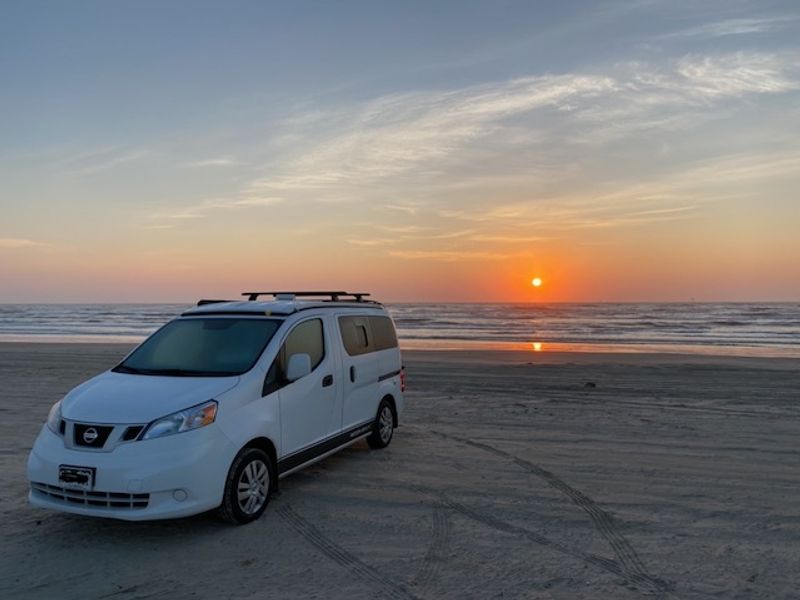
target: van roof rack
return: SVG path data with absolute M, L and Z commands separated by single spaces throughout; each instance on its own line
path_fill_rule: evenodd
M 375 302 L 373 301 L 364 299 L 372 294 L 363 292 L 329 291 L 264 291 L 260 292 L 243 292 L 241 296 L 247 296 L 249 301 L 256 301 L 260 296 L 267 295 L 271 295 L 277 300 L 286 300 L 290 301 L 300 297 L 315 297 L 328 298 L 323 301 L 338 302 L 353 302 Z
M 204 305 L 220 303 L 232 302 L 231 300 L 221 299 L 201 299 L 197 302 L 197 306 L 204 306 Z

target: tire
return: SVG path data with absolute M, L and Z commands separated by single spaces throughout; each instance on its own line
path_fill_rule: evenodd
M 374 449 L 381 449 L 387 447 L 392 440 L 394 428 L 394 414 L 390 400 L 384 399 L 379 406 L 373 426 L 373 430 L 370 436 L 367 437 L 367 441 L 370 447 Z
M 218 510 L 222 519 L 230 523 L 240 525 L 254 521 L 261 516 L 268 505 L 275 476 L 275 472 L 273 463 L 269 456 L 261 449 L 249 447 L 243 449 L 235 458 L 231 466 L 226 480 L 223 501 Z M 240 487 L 242 498 L 239 497 Z

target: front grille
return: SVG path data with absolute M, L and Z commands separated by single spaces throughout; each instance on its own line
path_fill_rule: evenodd
M 86 424 L 81 424 L 75 423 L 73 431 L 73 438 L 76 446 L 80 446 L 94 448 L 102 448 L 113 430 L 114 426 L 106 426 Z
M 59 501 L 65 504 L 74 504 L 87 506 L 117 509 L 140 509 L 147 508 L 149 502 L 150 494 L 146 493 L 140 493 L 134 494 L 114 492 L 88 491 L 72 489 L 36 482 L 31 482 L 31 488 L 34 493 Z

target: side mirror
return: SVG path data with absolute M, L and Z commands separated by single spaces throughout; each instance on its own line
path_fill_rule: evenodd
M 309 354 L 301 353 L 290 355 L 287 366 L 286 375 L 286 379 L 290 382 L 295 381 L 311 373 L 311 358 Z

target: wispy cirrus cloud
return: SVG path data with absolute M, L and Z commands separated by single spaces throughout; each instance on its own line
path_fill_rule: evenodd
M 408 235 L 418 234 L 427 232 L 431 230 L 431 226 L 412 224 L 414 225 L 390 225 L 370 223 L 363 223 L 362 225 L 379 230 L 388 232 L 393 234 Z
M 718 57 L 689 56 L 679 61 L 677 67 L 677 75 L 682 78 L 675 81 L 686 87 L 691 95 L 708 99 L 723 97 L 734 97 L 752 94 L 776 94 L 798 89 L 798 81 L 796 77 L 796 68 L 794 64 L 787 64 L 787 58 L 769 54 L 740 52 L 735 54 Z M 796 60 L 797 56 L 791 59 Z
M 701 161 L 678 172 L 672 171 L 647 181 L 613 185 L 611 191 L 541 199 L 536 202 L 519 201 L 477 210 L 436 210 L 435 214 L 448 220 L 479 226 L 487 230 L 501 231 L 503 235 L 491 234 L 478 234 L 470 237 L 477 241 L 509 241 L 527 231 L 542 232 L 536 235 L 528 233 L 534 242 L 540 235 L 561 231 L 626 226 L 690 218 L 706 204 L 740 198 L 746 195 L 749 186 L 796 177 L 800 170 L 800 147 L 793 152 L 734 154 Z
M 719 118 L 713 104 L 731 101 L 753 95 L 784 93 L 798 89 L 797 55 L 742 52 L 719 55 L 686 55 L 665 65 L 638 63 L 612 65 L 603 72 L 536 76 L 457 89 L 389 95 L 331 115 L 329 127 L 315 125 L 312 131 L 296 131 L 299 147 L 294 158 L 270 165 L 269 174 L 252 182 L 248 189 L 262 193 L 274 191 L 307 198 L 311 193 L 315 201 L 361 201 L 369 190 L 401 180 L 412 186 L 453 180 L 458 173 L 467 180 L 484 173 L 483 165 L 498 167 L 492 160 L 502 153 L 536 152 L 537 165 L 526 165 L 527 170 L 557 162 L 558 150 L 575 143 L 603 143 L 648 131 L 691 127 L 704 120 Z M 418 206 L 389 202 L 387 208 L 413 214 Z
M 80 154 L 69 158 L 64 161 L 69 174 L 78 176 L 98 174 L 144 158 L 152 153 L 146 149 L 109 147 Z
M 148 229 L 162 229 L 173 228 L 177 222 L 188 221 L 205 218 L 214 211 L 227 210 L 237 210 L 262 207 L 271 207 L 283 202 L 284 198 L 273 196 L 245 196 L 228 199 L 210 199 L 191 205 L 177 208 L 169 207 L 160 207 L 148 214 L 149 220 L 156 222 L 143 226 Z
M 342 189 L 394 178 L 412 171 L 421 175 L 431 175 L 457 160 L 463 148 L 495 132 L 500 121 L 540 108 L 557 106 L 577 97 L 587 98 L 614 90 L 614 81 L 606 76 L 583 75 L 560 75 L 522 78 L 503 83 L 474 86 L 460 90 L 412 93 L 386 96 L 370 102 L 357 109 L 352 119 L 344 119 L 335 129 L 308 139 L 310 146 L 299 158 L 272 170 L 274 174 L 253 182 L 254 189 L 335 192 Z M 414 205 L 389 203 L 387 207 L 408 212 L 414 212 Z
M 718 164 L 701 173 L 674 161 L 632 181 L 618 181 L 602 172 L 603 155 L 622 140 L 631 146 L 648 143 L 653 136 L 692 131 L 704 124 L 731 117 L 753 97 L 794 93 L 800 85 L 796 54 L 741 52 L 722 54 L 686 54 L 666 62 L 610 64 L 590 72 L 541 75 L 451 89 L 392 94 L 339 109 L 306 108 L 314 118 L 292 117 L 285 122 L 291 136 L 277 128 L 277 136 L 292 143 L 264 167 L 262 176 L 244 184 L 231 200 L 208 200 L 189 207 L 156 211 L 154 222 L 171 224 L 206 217 L 214 211 L 273 205 L 285 201 L 294 205 L 328 203 L 368 204 L 374 213 L 372 233 L 348 227 L 341 240 L 353 246 L 374 247 L 392 256 L 442 261 L 487 260 L 509 256 L 494 249 L 508 243 L 521 250 L 571 232 L 617 228 L 692 218 L 708 202 L 738 193 L 734 190 L 702 189 L 724 165 Z M 758 160 L 754 152 L 731 169 L 741 172 Z M 586 187 L 585 169 L 595 169 L 592 187 Z M 628 151 L 627 159 L 640 160 L 638 156 Z M 376 229 L 387 232 L 386 236 L 374 235 Z M 572 179 L 574 191 L 564 189 Z
M 721 37 L 739 35 L 769 33 L 777 31 L 798 20 L 797 15 L 778 15 L 780 16 L 738 18 L 726 19 L 707 23 L 664 34 L 660 37 L 665 39 L 676 38 L 707 37 Z
M 35 248 L 45 247 L 49 245 L 43 242 L 35 241 L 30 239 L 18 238 L 0 238 L 0 249 L 12 249 Z
M 409 204 L 393 203 L 388 204 L 384 204 L 384 208 L 391 211 L 394 211 L 408 214 L 413 216 L 417 214 L 423 205 L 420 203 Z
M 234 157 L 217 157 L 216 158 L 212 158 L 190 161 L 183 164 L 183 166 L 195 168 L 216 167 L 231 167 L 240 164 Z
M 451 262 L 481 260 L 503 260 L 526 255 L 523 253 L 495 252 L 487 251 L 475 251 L 459 249 L 452 250 L 394 250 L 389 252 L 389 255 L 393 257 L 414 260 L 428 260 L 446 262 Z
M 347 243 L 355 246 L 374 247 L 396 244 L 397 240 L 386 237 L 388 238 L 373 239 L 353 238 L 345 240 Z

